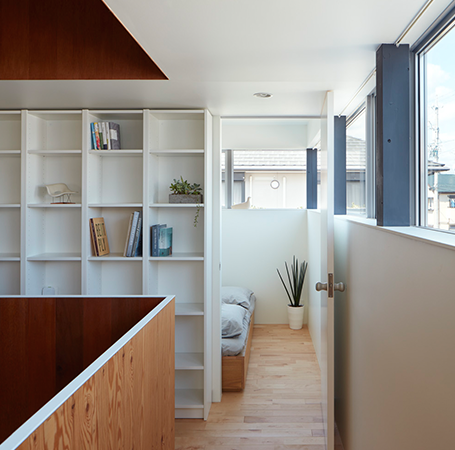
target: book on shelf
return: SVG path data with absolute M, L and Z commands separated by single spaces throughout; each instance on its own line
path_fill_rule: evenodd
M 90 126 L 92 137 L 91 136 L 92 146 L 93 150 L 112 150 L 110 149 L 119 150 L 120 148 L 120 125 L 116 123 L 112 122 L 92 122 Z
M 92 218 L 89 220 L 90 224 L 90 231 L 93 248 L 94 256 L 102 256 L 110 253 L 104 218 L 100 217 L 98 218 Z
M 109 122 L 109 137 L 110 141 L 111 149 L 115 150 L 119 150 L 121 148 L 120 145 L 120 125 L 116 123 L 112 122 Z
M 162 227 L 164 228 L 160 228 L 159 243 L 159 247 L 158 256 L 162 257 L 163 256 L 171 256 L 172 254 L 173 227 Z
M 127 233 L 126 238 L 123 256 L 128 257 L 138 256 L 142 256 L 142 248 L 141 250 L 142 241 L 141 237 L 142 231 L 142 212 L 136 211 L 131 214 Z
M 159 243 L 160 229 L 163 228 L 167 227 L 167 224 L 156 224 L 151 227 L 151 256 L 154 257 L 159 256 Z

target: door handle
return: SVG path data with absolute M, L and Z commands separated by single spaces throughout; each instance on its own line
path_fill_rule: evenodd
M 315 287 L 316 289 L 316 291 L 320 291 L 324 290 L 327 291 L 327 283 L 325 283 L 318 282 Z
M 342 282 L 338 282 L 340 283 L 334 283 L 334 290 L 337 291 L 344 292 L 346 288 L 344 283 Z

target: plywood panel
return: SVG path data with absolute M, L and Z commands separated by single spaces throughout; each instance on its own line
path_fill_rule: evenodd
M 38 2 L 30 0 L 17 0 L 0 3 L 0 79 L 17 80 L 92 79 L 168 79 L 165 75 L 111 12 L 101 0 L 80 0 L 76 2 L 49 0 Z
M 0 372 L 0 443 L 114 343 L 164 299 L 157 298 L 24 298 L 0 299 L 0 347 L 2 351 L 2 362 Z M 154 318 L 145 328 L 153 329 L 153 340 L 144 342 L 144 330 L 138 334 L 100 370 L 89 384 L 80 390 L 45 423 L 42 439 L 48 448 L 82 448 L 88 445 L 96 445 L 100 448 L 141 448 L 145 443 L 144 431 L 150 429 L 151 417 L 162 417 L 163 406 L 145 416 L 145 391 L 151 396 L 161 381 L 161 375 L 166 378 L 164 390 L 159 399 L 172 401 L 172 414 L 165 420 L 173 425 L 174 361 L 174 331 L 171 335 L 172 343 L 168 343 L 164 337 L 174 325 L 174 313 L 160 312 L 157 317 L 166 317 L 166 327 L 158 329 Z M 95 427 L 100 438 L 98 442 L 92 442 Z M 106 403 L 97 403 L 96 409 L 94 398 L 106 399 Z M 157 355 L 159 363 L 149 361 L 151 355 Z M 156 371 L 156 376 L 150 376 L 146 370 Z

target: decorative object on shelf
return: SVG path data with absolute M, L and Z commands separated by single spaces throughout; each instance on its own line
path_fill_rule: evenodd
M 76 191 L 71 191 L 66 184 L 62 183 L 56 183 L 47 185 L 46 186 L 47 191 L 50 197 L 51 196 L 53 201 L 50 203 L 57 204 L 72 204 L 75 203 L 71 201 L 71 195 L 77 193 Z M 56 201 L 57 199 L 62 201 Z
M 198 223 L 199 216 L 200 210 L 200 204 L 203 200 L 202 189 L 200 184 L 195 183 L 191 184 L 181 176 L 179 180 L 174 179 L 170 186 L 171 194 L 169 194 L 169 203 L 178 203 L 197 204 L 197 208 L 194 220 L 194 227 L 197 227 Z
M 289 286 L 289 290 L 281 275 L 279 270 L 277 269 L 278 274 L 283 285 L 290 302 L 288 306 L 288 313 L 289 325 L 291 329 L 301 329 L 303 325 L 304 311 L 304 304 L 300 304 L 308 263 L 304 261 L 299 265 L 298 259 L 294 256 L 290 271 L 286 261 L 285 265 Z
M 110 253 L 107 235 L 105 225 L 104 218 L 100 217 L 101 218 L 92 218 L 89 220 L 90 226 L 90 232 L 92 244 L 93 248 L 94 256 L 102 256 Z

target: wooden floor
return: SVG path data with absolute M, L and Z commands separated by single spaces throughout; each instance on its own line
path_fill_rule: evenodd
M 313 345 L 307 328 L 298 331 L 292 330 L 286 325 L 255 325 L 246 389 L 242 393 L 224 393 L 221 402 L 213 404 L 207 421 L 190 419 L 176 420 L 176 450 L 233 450 L 237 449 L 254 450 L 324 450 L 323 427 L 321 409 L 321 392 L 320 371 Z

